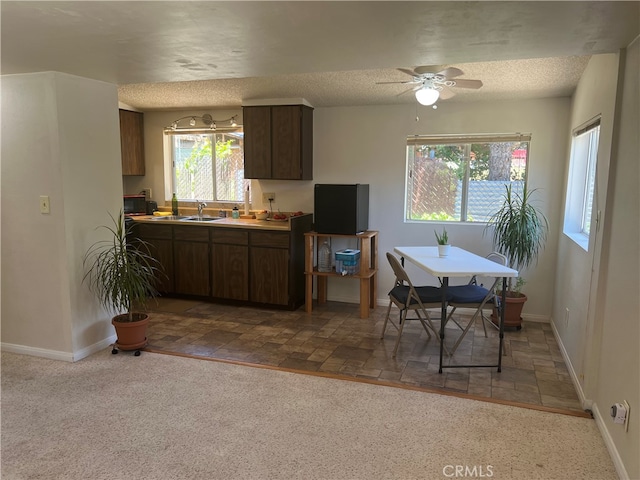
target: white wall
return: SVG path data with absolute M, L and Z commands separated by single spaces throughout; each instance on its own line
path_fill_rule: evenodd
M 109 315 L 102 311 L 82 283 L 82 257 L 89 244 L 100 236 L 94 226 L 108 222 L 107 211 L 115 213 L 121 208 L 121 174 L 117 86 L 60 73 L 46 73 L 2 76 L 2 183 L 2 349 L 74 361 L 98 348 L 104 348 L 113 334 Z M 49 195 L 51 213 L 43 216 L 39 209 L 39 195 Z
M 407 135 L 452 133 L 469 134 L 527 132 L 532 134 L 529 180 L 531 187 L 540 189 L 538 199 L 551 224 L 550 238 L 537 264 L 524 274 L 527 280 L 526 291 L 530 299 L 525 308 L 525 316 L 547 320 L 551 315 L 557 235 L 560 223 L 559 205 L 561 201 L 562 182 L 567 146 L 570 100 L 565 98 L 479 103 L 442 103 L 438 110 L 422 106 L 418 111 L 420 121 L 416 122 L 416 105 L 319 108 L 314 109 L 314 181 L 252 181 L 253 199 L 260 199 L 262 191 L 276 192 L 275 209 L 313 212 L 313 184 L 318 183 L 370 183 L 370 229 L 379 231 L 380 270 L 378 300 L 384 305 L 388 300 L 386 294 L 394 278 L 383 254 L 398 245 L 435 245 L 434 226 L 404 223 L 405 153 Z M 181 116 L 210 113 L 216 118 L 226 118 L 240 111 L 199 112 L 195 111 L 145 112 L 145 145 L 148 175 L 141 178 L 125 178 L 125 190 L 131 194 L 151 183 L 155 193 L 165 191 L 162 175 L 162 128 Z M 483 225 L 447 225 L 453 244 L 483 255 L 492 250 L 490 238 L 483 236 Z M 346 279 L 334 278 L 329 280 L 329 300 L 358 302 L 358 282 Z M 410 272 L 425 283 L 437 281 L 417 271 Z M 342 248 L 338 242 L 333 249 Z
M 594 371 L 588 371 L 587 393 L 594 401 L 594 408 L 600 414 L 605 431 L 603 435 L 613 446 L 614 460 L 622 462 L 627 473 L 621 471 L 621 478 L 640 479 L 640 417 L 637 412 L 640 407 L 640 287 L 640 197 L 638 187 L 640 176 L 640 94 L 640 37 L 623 53 L 622 62 L 626 63 L 623 74 L 623 83 L 618 100 L 619 116 L 619 130 L 613 138 L 611 167 L 607 203 L 598 295 L 598 305 L 596 311 L 598 354 Z M 609 406 L 625 399 L 632 405 L 628 433 L 619 425 L 613 424 L 608 415 Z
M 603 229 L 598 232 L 594 229 L 588 252 L 560 231 L 558 241 L 558 253 L 553 318 L 554 326 L 562 340 L 562 344 L 570 360 L 570 367 L 575 373 L 576 379 L 583 387 L 589 356 L 598 352 L 590 352 L 590 344 L 594 336 L 596 324 L 593 320 L 595 293 L 598 283 L 597 273 L 592 279 L 592 268 L 597 272 L 599 259 L 599 252 L 602 245 Z M 601 114 L 598 159 L 596 197 L 594 201 L 594 211 L 601 210 L 606 216 L 605 203 L 611 153 L 618 71 L 618 56 L 614 54 L 593 56 L 581 79 L 573 98 L 571 118 L 571 130 L 575 129 L 596 116 Z M 564 171 L 563 197 L 559 206 L 564 211 L 564 198 L 568 173 L 568 169 Z M 567 159 L 570 155 L 570 136 L 566 155 Z M 568 320 L 564 317 L 569 309 Z

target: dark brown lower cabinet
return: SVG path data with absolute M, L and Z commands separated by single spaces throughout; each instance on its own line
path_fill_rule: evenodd
M 209 227 L 201 227 L 185 226 L 183 227 L 174 227 L 174 245 L 173 243 L 175 293 L 187 295 L 211 296 L 210 281 Z
M 265 303 L 279 305 L 288 305 L 290 297 L 289 294 L 289 254 L 288 250 L 275 248 L 259 247 L 252 247 L 250 253 L 250 262 L 251 294 L 250 301 L 258 303 Z
M 220 299 L 249 301 L 249 261 L 248 232 L 241 230 L 216 228 L 211 231 L 212 296 Z
M 191 296 L 214 301 L 227 301 L 232 304 L 261 305 L 292 309 L 297 308 L 305 302 L 304 261 L 304 233 L 311 229 L 311 214 L 291 219 L 291 231 L 283 231 L 192 225 L 158 225 L 153 223 L 139 222 L 136 226 L 136 236 L 148 243 L 150 252 L 161 262 L 166 276 L 158 277 L 158 288 L 161 293 L 179 296 Z
M 156 287 L 160 293 L 174 293 L 175 289 L 173 279 L 174 279 L 173 266 L 173 244 L 172 240 L 160 239 L 148 239 L 150 253 L 160 262 L 161 271 L 156 277 L 157 282 Z
M 291 299 L 289 288 L 289 282 L 290 260 L 289 251 L 291 235 L 287 232 L 263 231 L 249 231 L 250 245 L 250 301 L 258 303 L 265 303 L 277 305 L 288 305 Z
M 157 280 L 156 287 L 160 293 L 167 294 L 174 293 L 173 244 L 172 227 L 167 225 L 136 224 L 136 236 L 146 242 L 151 255 L 159 261 L 161 271 L 156 278 Z

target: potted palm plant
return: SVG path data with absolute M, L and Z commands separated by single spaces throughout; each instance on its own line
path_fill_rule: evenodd
M 83 259 L 84 275 L 83 282 L 87 282 L 89 288 L 97 297 L 104 308 L 113 313 L 112 323 L 116 329 L 117 341 L 111 353 L 118 353 L 118 348 L 125 350 L 135 350 L 135 356 L 139 355 L 141 350 L 147 343 L 146 330 L 149 319 L 147 314 L 142 311 L 135 311 L 136 308 L 144 309 L 147 299 L 157 296 L 158 292 L 155 286 L 157 275 L 161 274 L 159 262 L 149 254 L 148 244 L 136 238 L 135 245 L 128 244 L 128 238 L 132 237 L 132 226 L 127 227 L 124 220 L 124 215 L 121 210 L 117 219 L 110 215 L 114 225 L 102 225 L 97 228 L 109 230 L 111 238 L 99 241 L 90 246 Z
M 521 194 L 513 192 L 511 183 L 506 188 L 501 207 L 489 220 L 486 228 L 493 228 L 492 237 L 495 248 L 501 253 L 507 257 L 508 265 L 520 272 L 535 262 L 546 241 L 548 229 L 548 222 L 542 211 L 531 202 L 531 196 L 536 190 L 527 190 L 526 183 Z M 506 296 L 507 305 L 505 307 L 505 326 L 521 327 L 521 312 L 527 297 L 520 290 L 524 282 L 519 278 L 514 286 L 512 279 L 509 280 Z M 494 311 L 494 321 L 497 321 L 497 316 Z

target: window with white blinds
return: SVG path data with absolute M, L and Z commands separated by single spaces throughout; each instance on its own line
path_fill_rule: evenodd
M 526 177 L 529 154 L 530 134 L 412 136 L 407 138 L 405 221 L 426 222 L 486 222 L 501 206 L 506 186 L 511 185 L 513 192 L 517 194 L 523 191 Z

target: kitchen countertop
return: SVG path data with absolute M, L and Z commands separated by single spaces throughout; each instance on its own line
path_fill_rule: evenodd
M 233 228 L 244 228 L 268 230 L 287 231 L 291 231 L 290 219 L 283 221 L 248 219 L 235 219 L 228 217 L 219 219 L 212 221 L 188 221 L 148 215 L 149 216 L 139 216 L 131 217 L 136 222 L 162 225 L 164 224 L 177 225 L 218 227 Z

